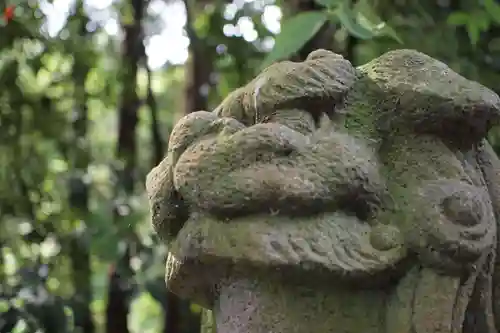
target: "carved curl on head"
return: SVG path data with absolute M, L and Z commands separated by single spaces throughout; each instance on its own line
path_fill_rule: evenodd
M 257 123 L 279 110 L 286 109 L 303 109 L 308 111 L 317 122 L 322 113 L 331 114 L 337 105 L 341 103 L 345 95 L 356 79 L 356 72 L 351 63 L 340 55 L 324 50 L 316 50 L 310 54 L 304 62 L 297 62 L 285 61 L 274 64 L 267 68 L 248 84 L 230 94 L 214 111 L 218 116 L 235 118 L 247 126 Z

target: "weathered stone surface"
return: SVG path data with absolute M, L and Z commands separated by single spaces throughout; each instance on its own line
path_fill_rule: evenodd
M 167 156 L 148 176 L 146 187 L 150 198 L 153 226 L 169 243 L 166 280 L 169 289 L 214 311 L 218 333 L 296 332 L 391 333 L 464 332 L 495 333 L 500 325 L 500 287 L 497 231 L 500 217 L 500 161 L 484 138 L 488 130 L 500 121 L 500 98 L 490 90 L 453 72 L 445 64 L 413 50 L 392 51 L 355 70 L 342 56 L 318 49 L 303 63 L 284 62 L 271 66 L 246 86 L 235 91 L 213 112 L 198 111 L 181 119 L 172 132 Z
M 400 131 L 404 128 L 420 133 L 433 134 L 455 140 L 462 138 L 470 144 L 484 138 L 485 130 L 491 127 L 491 122 L 498 121 L 498 113 L 499 103 L 498 96 L 490 90 L 476 82 L 470 81 L 454 72 L 445 64 L 421 53 L 411 50 L 399 50 L 389 52 L 374 60 L 358 68 L 360 80 L 355 83 L 358 87 L 350 91 L 356 94 L 369 94 L 376 105 L 375 115 L 378 128 L 393 132 Z M 359 97 L 366 103 L 368 99 Z M 359 114 L 361 110 L 354 111 Z
M 247 85 L 235 91 L 226 98 L 214 112 L 221 117 L 234 117 L 246 125 L 250 125 L 272 115 L 276 111 L 293 108 L 303 109 L 308 108 L 310 114 L 316 117 L 324 112 L 329 113 L 342 101 L 343 97 L 355 80 L 355 70 L 350 63 L 339 55 L 323 50 L 318 50 L 311 53 L 305 61 L 301 63 L 285 61 L 272 65 L 266 69 Z

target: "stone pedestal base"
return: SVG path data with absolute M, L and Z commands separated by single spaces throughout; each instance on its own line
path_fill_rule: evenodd
M 262 278 L 248 279 L 229 280 L 221 284 L 219 296 L 214 306 L 214 310 L 218 333 L 367 333 L 384 333 L 386 292 L 378 290 L 349 290 L 344 288 L 332 287 L 296 286 L 276 279 Z

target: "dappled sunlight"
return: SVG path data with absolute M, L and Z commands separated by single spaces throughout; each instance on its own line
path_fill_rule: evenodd
M 184 29 L 186 22 L 186 10 L 182 1 L 177 1 L 170 4 L 166 4 L 160 0 L 155 0 L 150 5 L 149 11 L 153 14 L 159 15 L 164 24 L 164 29 L 158 34 L 150 37 L 146 43 L 146 53 L 148 57 L 148 65 L 154 69 L 161 68 L 167 61 L 175 65 L 182 64 L 188 59 L 188 54 L 189 40 L 185 34 Z
M 52 2 L 45 0 L 41 0 L 39 3 L 39 7 L 42 12 L 46 17 L 46 20 L 41 29 L 46 30 L 50 37 L 55 37 L 62 30 L 66 23 L 67 19 L 69 15 L 70 9 L 74 4 L 76 0 L 56 0 Z
M 177 65 L 185 63 L 188 57 L 189 40 L 185 32 L 186 16 L 186 10 L 183 1 L 174 1 L 166 3 L 162 0 L 152 0 L 147 11 L 152 15 L 156 15 L 161 20 L 163 27 L 159 33 L 149 37 L 146 41 L 146 53 L 148 57 L 148 65 L 153 69 L 162 68 L 166 63 Z M 239 11 L 243 9 L 245 4 L 251 4 L 253 9 L 262 12 L 261 19 L 265 27 L 273 34 L 279 33 L 280 29 L 281 9 L 275 5 L 273 0 L 255 0 L 253 1 L 235 1 L 225 6 L 224 15 L 225 19 L 229 21 L 233 20 Z M 121 29 L 116 15 L 112 15 L 112 8 L 113 0 L 84 0 L 90 20 L 88 30 L 95 30 L 99 23 L 110 37 L 119 35 Z M 64 27 L 75 0 L 56 0 L 52 2 L 41 0 L 40 9 L 47 18 L 42 28 L 52 37 L 57 36 Z M 241 37 L 248 42 L 254 42 L 259 37 L 251 17 L 243 16 L 237 20 L 236 24 L 228 23 L 222 27 L 225 36 Z M 264 50 L 272 49 L 273 41 L 266 37 L 261 43 Z

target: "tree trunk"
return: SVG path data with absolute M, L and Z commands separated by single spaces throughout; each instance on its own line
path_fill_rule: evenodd
M 208 110 L 208 97 L 210 89 L 213 85 L 210 78 L 214 70 L 214 66 L 212 56 L 213 52 L 206 46 L 206 40 L 200 38 L 197 34 L 193 25 L 194 9 L 189 5 L 190 1 L 184 1 L 186 7 L 187 17 L 186 29 L 190 42 L 189 51 L 190 57 L 187 66 L 187 77 L 186 75 L 187 89 L 185 99 L 185 114 L 202 110 Z
M 85 59 L 75 62 L 73 70 L 74 89 L 75 117 L 73 123 L 73 142 L 71 146 L 72 151 L 71 158 L 72 176 L 69 183 L 69 204 L 76 220 L 80 220 L 84 225 L 89 213 L 88 206 L 89 192 L 88 184 L 83 180 L 88 170 L 90 158 L 90 146 L 87 132 L 88 122 L 87 94 L 85 88 L 85 82 L 90 69 Z M 74 326 L 83 333 L 93 333 L 95 329 L 92 317 L 91 306 L 92 301 L 91 268 L 91 257 L 88 245 L 79 234 L 72 234 L 70 238 L 68 244 L 72 270 L 72 280 L 75 291 L 74 304 Z M 88 20 L 83 11 L 83 5 L 79 3 L 77 12 L 80 22 L 80 37 L 83 41 L 87 43 L 87 34 L 86 25 Z
M 152 136 L 151 141 L 153 150 L 152 163 L 153 167 L 160 163 L 163 158 L 165 151 L 165 144 L 161 133 L 158 114 L 158 109 L 156 101 L 152 87 L 152 73 L 150 69 L 147 64 L 147 60 L 145 65 L 147 70 L 148 75 L 147 96 L 146 98 L 147 104 L 150 110 L 151 119 L 150 126 Z
M 136 92 L 137 78 L 139 64 L 144 55 L 144 49 L 142 37 L 142 20 L 145 2 L 141 0 L 130 0 L 134 15 L 134 22 L 123 26 L 125 33 L 123 52 L 123 87 L 121 103 L 119 110 L 119 125 L 116 152 L 117 159 L 120 164 L 117 168 L 118 190 L 117 196 L 120 196 L 121 188 L 126 197 L 133 194 L 136 177 L 136 163 L 137 153 L 136 130 L 138 122 L 138 110 L 140 106 L 140 100 Z M 133 273 L 130 265 L 131 249 L 131 242 L 134 237 L 125 237 L 124 241 L 125 249 L 110 272 L 109 279 L 108 302 L 106 312 L 106 333 L 129 333 L 127 319 L 131 294 Z M 120 226 L 122 217 L 119 213 L 118 207 L 115 207 L 114 222 Z M 127 204 L 121 202 L 118 204 Z

